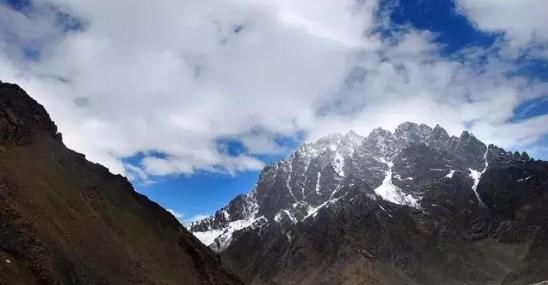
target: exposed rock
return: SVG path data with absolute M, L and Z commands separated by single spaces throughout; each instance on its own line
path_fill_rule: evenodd
M 223 236 L 224 244 L 221 250 L 213 238 L 211 243 L 227 264 L 252 284 L 498 284 L 503 281 L 509 284 L 524 284 L 548 279 L 548 273 L 535 268 L 546 263 L 548 251 L 544 251 L 546 236 L 541 230 L 548 220 L 548 163 L 529 159 L 527 155 L 509 153 L 493 145 L 487 146 L 466 130 L 458 137 L 451 136 L 442 128 L 407 122 L 397 127 L 394 133 L 378 128 L 364 138 L 354 133 L 343 135 L 331 135 L 301 147 L 285 159 L 268 166 L 262 172 L 255 188 L 248 194 L 238 197 L 214 216 L 191 226 L 191 231 L 198 235 L 206 233 Z M 241 227 L 238 220 L 247 221 L 248 227 Z M 248 222 L 261 218 L 261 224 Z

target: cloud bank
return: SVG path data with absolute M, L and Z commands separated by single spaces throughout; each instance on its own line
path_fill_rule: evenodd
M 284 148 L 276 139 L 304 133 L 309 141 L 332 132 L 343 132 L 353 129 L 363 134 L 378 126 L 393 128 L 403 120 L 444 125 L 452 134 L 468 128 L 483 140 L 508 147 L 533 146 L 548 133 L 548 115 L 543 115 L 517 121 L 512 119 L 517 106 L 546 97 L 546 83 L 516 72 L 515 56 L 527 52 L 540 56 L 546 53 L 547 30 L 533 1 L 520 1 L 513 4 L 501 4 L 497 1 L 457 0 L 458 12 L 466 16 L 481 30 L 503 34 L 506 40 L 496 43 L 498 49 L 471 47 L 449 56 L 443 55 L 434 34 L 409 27 L 394 27 L 387 16 L 394 5 L 381 6 L 377 0 L 299 0 L 258 1 L 254 0 L 152 1 L 123 0 L 113 1 L 35 0 L 30 6 L 18 11 L 0 4 L 0 79 L 17 82 L 46 107 L 63 132 L 66 144 L 116 172 L 141 180 L 154 176 L 192 174 L 198 171 L 215 171 L 227 173 L 259 169 L 264 166 L 258 155 L 283 152 Z M 219 141 L 227 138 L 241 141 L 247 151 L 234 155 L 219 146 Z M 510 23 L 503 21 L 509 11 L 518 11 L 528 22 Z M 141 156 L 140 161 L 129 163 L 123 158 Z

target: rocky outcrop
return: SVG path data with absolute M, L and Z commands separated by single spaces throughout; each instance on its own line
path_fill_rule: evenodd
M 2 83 L 0 80 L 0 91 L 2 95 L 0 99 L 0 143 L 5 144 L 17 144 L 22 145 L 29 142 L 32 136 L 39 134 L 43 134 L 53 138 L 58 137 L 60 140 L 60 134 L 57 133 L 57 128 L 50 118 L 45 109 L 33 99 L 27 95 L 20 87 L 14 84 Z
M 18 86 L 0 82 L 0 284 L 243 284 L 238 278 L 223 267 L 218 256 L 205 247 L 170 214 L 158 205 L 136 192 L 126 178 L 112 174 L 103 166 L 87 161 L 84 156 L 68 149 L 64 146 L 56 127 L 43 107 L 31 98 Z

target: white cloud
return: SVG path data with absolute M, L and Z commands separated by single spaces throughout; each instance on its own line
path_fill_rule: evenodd
M 144 172 L 151 175 L 162 176 L 169 175 L 175 173 L 180 173 L 193 174 L 195 169 L 204 170 L 212 172 L 226 172 L 233 174 L 240 171 L 244 171 L 250 169 L 261 169 L 264 165 L 262 162 L 252 157 L 244 155 L 233 157 L 226 155 L 218 157 L 213 154 L 209 162 L 204 156 L 197 160 L 193 156 L 187 157 L 176 157 L 160 158 L 151 156 L 145 157 L 142 161 Z M 211 155 L 211 153 L 204 153 L 204 155 Z
M 544 0 L 507 0 L 503 1 L 497 0 L 456 0 L 459 10 L 471 20 L 478 28 L 487 32 L 496 33 L 503 33 L 508 41 L 510 42 L 510 46 L 514 51 L 525 48 L 531 48 L 535 49 L 535 45 L 545 45 L 541 49 L 536 51 L 548 57 L 548 52 L 545 47 L 548 43 L 548 27 L 546 19 L 546 11 L 548 11 L 548 2 Z
M 16 81 L 46 106 L 64 134 L 65 141 L 69 146 L 86 154 L 88 158 L 106 164 L 113 172 L 127 172 L 119 159 L 138 153 L 161 152 L 168 158 L 150 156 L 143 161 L 146 174 L 161 175 L 193 172 L 197 170 L 224 170 L 229 172 L 260 169 L 263 164 L 247 154 L 234 158 L 219 151 L 215 141 L 221 137 L 237 137 L 259 128 L 274 133 L 292 134 L 313 117 L 315 102 L 336 89 L 346 68 L 346 55 L 351 46 L 368 45 L 369 40 L 362 40 L 361 33 L 372 21 L 374 6 L 367 1 L 363 8 L 350 9 L 350 1 L 320 1 L 314 3 L 318 11 L 310 11 L 305 5 L 282 1 L 266 4 L 254 1 L 157 1 L 153 5 L 147 1 L 82 1 L 44 0 L 36 2 L 38 14 L 48 14 L 41 8 L 50 3 L 84 21 L 84 30 L 65 34 L 52 22 L 49 29 L 57 28 L 58 36 L 46 41 L 41 60 L 30 64 L 23 60 L 11 61 L 7 48 L 3 50 L 2 59 L 12 65 L 1 69 L 0 74 L 4 80 Z M 253 153 L 276 147 L 247 136 L 246 143 Z M 330 18 L 324 19 L 325 8 L 329 8 Z M 131 12 L 119 13 L 131 6 Z M 14 44 L 5 40 L 4 45 Z
M 166 209 L 169 213 L 170 213 L 176 218 L 179 220 L 182 220 L 184 218 L 184 214 L 183 214 L 172 209 L 168 209 L 170 208 Z
M 373 32 L 377 25 L 389 26 L 385 18 L 375 21 L 378 1 L 284 0 L 265 2 L 256 0 L 150 1 L 121 0 L 111 1 L 36 0 L 34 10 L 23 15 L 1 6 L 0 14 L 19 19 L 9 24 L 0 18 L 0 79 L 17 82 L 46 107 L 63 132 L 65 142 L 71 147 L 86 154 L 89 159 L 103 163 L 115 172 L 124 173 L 142 180 L 154 175 L 191 174 L 200 170 L 231 173 L 260 169 L 264 164 L 253 155 L 285 151 L 273 138 L 305 131 L 311 139 L 332 132 L 353 129 L 365 134 L 376 126 L 391 128 L 406 120 L 444 125 L 453 133 L 459 132 L 468 124 L 478 136 L 488 141 L 499 141 L 506 146 L 533 141 L 548 133 L 548 124 L 539 123 L 540 118 L 522 121 L 518 125 L 528 129 L 527 135 L 505 130 L 519 127 L 508 121 L 517 105 L 541 95 L 547 86 L 518 77 L 510 78 L 505 74 L 514 67 L 494 54 L 479 65 L 476 59 L 483 51 L 467 49 L 465 60 L 441 57 L 430 33 L 409 29 L 388 40 Z M 82 20 L 84 29 L 65 33 L 55 19 L 52 5 Z M 42 48 L 40 61 L 25 60 L 17 51 L 24 41 L 6 37 L 14 33 L 18 39 L 32 38 L 32 45 Z M 224 138 L 239 138 L 248 151 L 234 157 L 219 147 L 218 141 Z M 121 158 L 144 154 L 142 165 L 123 164 Z
M 166 211 L 168 211 L 170 213 L 178 220 L 183 224 L 189 224 L 197 221 L 202 220 L 209 217 L 211 215 L 200 213 L 187 218 L 185 214 L 182 213 L 169 208 L 167 208 Z
M 240 136 L 239 139 L 245 147 L 247 151 L 251 154 L 280 154 L 288 150 L 285 147 L 278 144 L 274 135 L 266 133 L 251 133 Z

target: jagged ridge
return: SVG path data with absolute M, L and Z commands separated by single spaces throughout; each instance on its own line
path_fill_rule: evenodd
M 243 220 L 247 221 L 238 223 L 238 230 L 242 229 L 242 225 L 251 226 L 254 220 L 260 217 L 278 222 L 284 219 L 295 222 L 315 214 L 319 209 L 335 201 L 343 184 L 360 182 L 369 184 L 379 198 L 401 205 L 420 207 L 421 192 L 415 191 L 414 178 L 406 175 L 404 161 L 398 160 L 396 167 L 400 169 L 402 174 L 393 171 L 395 159 L 405 148 L 421 144 L 444 154 L 451 154 L 447 164 L 431 168 L 450 179 L 455 173 L 468 174 L 473 181 L 471 188 L 475 191 L 482 173 L 487 169 L 487 146 L 465 130 L 460 137 L 450 136 L 439 124 L 432 128 L 426 125 L 407 122 L 397 127 L 394 133 L 380 128 L 374 130 L 365 138 L 352 131 L 344 135 L 334 134 L 320 139 L 316 142 L 303 145 L 286 159 L 268 166 L 262 172 L 256 187 L 249 194 L 238 196 L 225 207 L 217 212 L 214 216 L 190 225 L 190 229 L 208 245 L 214 241 L 215 236 L 221 235 L 226 228 L 232 230 L 228 223 Z M 496 147 L 499 153 L 513 159 L 514 155 Z M 478 203 L 483 203 L 477 193 Z
M 546 217 L 546 197 L 545 193 L 548 167 L 545 162 L 534 162 L 525 154 L 511 153 L 492 145 L 487 146 L 465 130 L 459 137 L 451 136 L 442 128 L 406 122 L 397 127 L 394 133 L 379 128 L 374 130 L 365 138 L 354 133 L 330 135 L 313 143 L 303 145 L 285 159 L 266 167 L 261 173 L 257 184 L 249 194 L 238 196 L 213 216 L 190 226 L 191 231 L 198 236 L 209 235 L 206 244 L 222 255 L 224 259 L 250 281 L 261 283 L 286 283 L 290 280 L 300 284 L 319 280 L 298 273 L 304 272 L 321 280 L 336 273 L 327 273 L 339 267 L 335 262 L 343 249 L 360 251 L 365 247 L 384 270 L 375 273 L 382 284 L 407 283 L 418 281 L 425 284 L 461 284 L 458 275 L 472 271 L 478 284 L 508 278 L 511 271 L 517 268 L 515 263 L 502 266 L 503 262 L 518 262 L 524 256 L 514 255 L 498 260 L 479 262 L 465 255 L 458 263 L 462 268 L 444 273 L 425 273 L 437 267 L 449 266 L 447 261 L 420 263 L 421 259 L 428 260 L 435 256 L 442 261 L 449 256 L 438 248 L 449 239 L 456 244 L 452 252 L 481 242 L 477 247 L 494 255 L 492 247 L 508 248 L 507 238 L 524 250 L 530 241 L 539 236 L 535 233 Z M 295 264 L 291 267 L 272 267 L 273 263 Z M 241 260 L 247 254 L 257 257 L 248 262 Z M 432 239 L 433 248 L 422 242 Z M 323 273 L 314 273 L 317 267 L 323 268 Z M 529 218 L 516 220 L 516 215 Z M 299 252 L 304 257 L 299 258 L 294 251 Z M 349 262 L 346 257 L 338 262 Z M 468 263 L 474 263 L 476 267 L 469 267 Z M 493 245 L 486 246 L 493 239 Z

